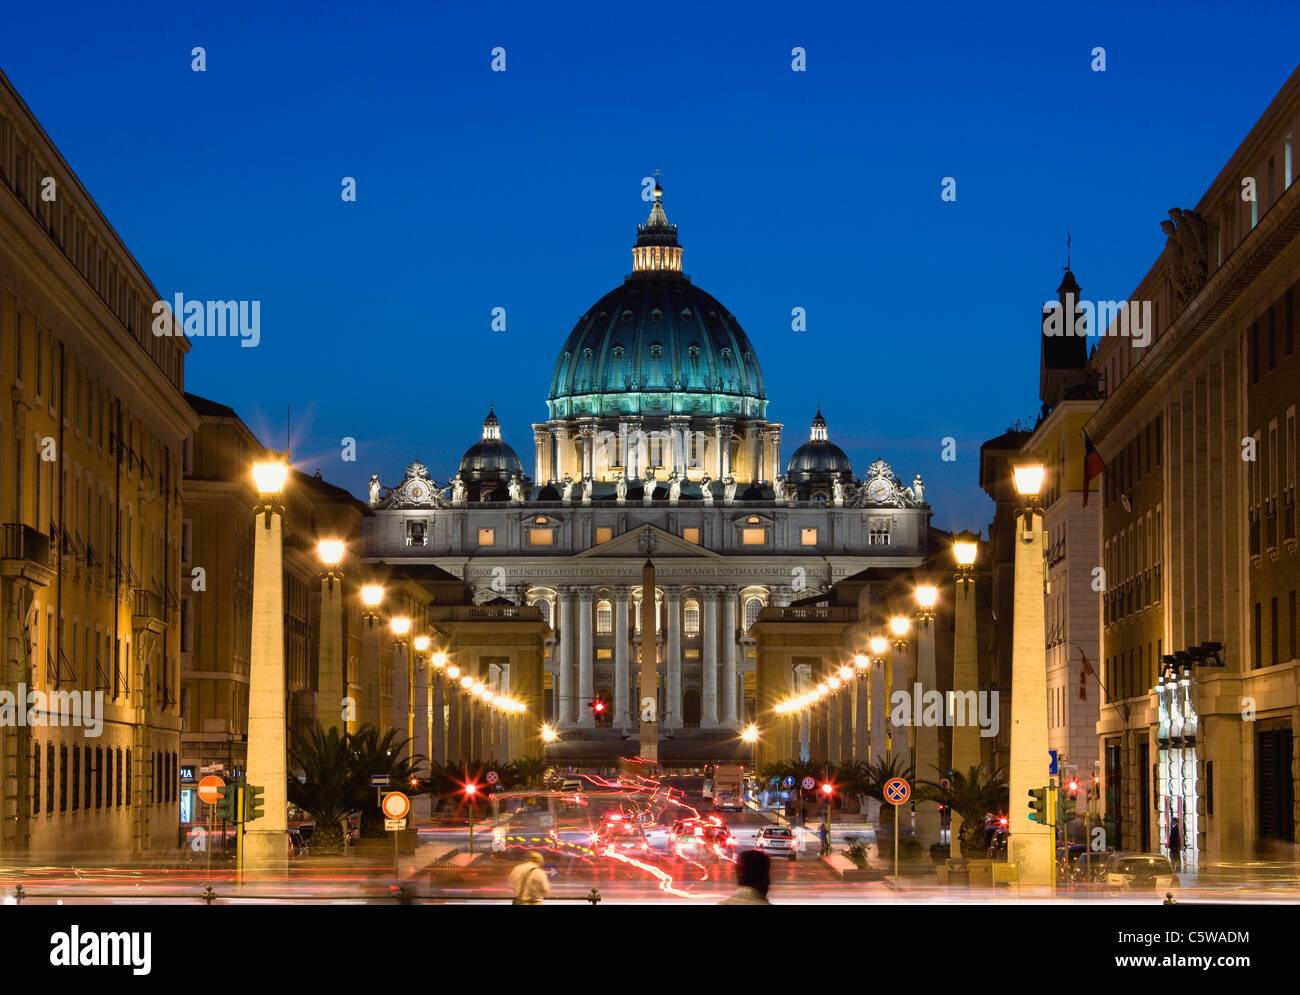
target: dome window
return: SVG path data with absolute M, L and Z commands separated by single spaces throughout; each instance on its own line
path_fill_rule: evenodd
M 650 347 L 650 354 L 652 358 L 659 359 L 663 358 L 663 346 L 659 343 L 653 343 Z
M 692 310 L 688 307 L 683 307 L 680 312 L 681 318 L 685 320 L 691 320 L 693 316 Z
M 623 321 L 628 322 L 632 320 L 633 316 L 633 312 L 629 309 L 623 311 L 621 317 Z
M 657 322 L 662 319 L 663 313 L 658 307 L 651 309 L 650 316 L 651 321 Z
M 619 359 L 623 358 L 625 351 L 624 347 L 621 345 L 614 345 L 612 352 L 613 358 Z
M 597 316 L 597 320 L 602 320 L 608 317 L 608 312 L 602 309 Z

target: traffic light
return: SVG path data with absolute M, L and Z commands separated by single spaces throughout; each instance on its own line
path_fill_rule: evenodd
M 263 798 L 264 788 L 260 786 L 244 785 L 244 806 L 245 822 L 251 822 L 265 815 Z
M 601 699 L 597 699 L 588 703 L 589 707 L 596 717 L 602 717 L 606 710 L 606 703 Z
M 1047 787 L 1028 790 L 1030 799 L 1028 820 L 1044 825 L 1048 824 L 1047 811 Z
M 236 823 L 240 822 L 238 807 L 237 794 L 238 784 L 227 784 L 218 788 L 219 798 L 216 805 L 216 817 L 222 821 Z
M 821 792 L 828 797 L 833 794 L 834 790 L 833 785 L 829 782 L 825 782 L 821 784 Z
M 1071 792 L 1061 792 L 1058 794 L 1060 811 L 1058 821 L 1059 824 L 1066 824 L 1072 821 L 1076 818 L 1076 798 L 1072 791 L 1077 790 L 1077 783 L 1075 783 Z

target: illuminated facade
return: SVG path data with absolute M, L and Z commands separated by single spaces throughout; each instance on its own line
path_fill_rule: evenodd
M 656 566 L 657 713 L 668 738 L 659 748 L 664 761 L 696 762 L 741 755 L 735 729 L 755 717 L 755 651 L 748 630 L 763 608 L 805 599 L 872 565 L 900 568 L 918 564 L 928 548 L 930 511 L 919 476 L 906 487 L 882 459 L 859 481 L 818 411 L 807 442 L 780 472 L 781 425 L 767 421 L 767 402 L 756 352 L 734 315 L 681 272 L 681 249 L 656 187 L 650 218 L 638 230 L 631 275 L 584 313 L 561 348 L 547 400 L 549 419 L 534 426 L 533 478 L 506 439 L 493 412 L 449 483 L 439 485 L 419 462 L 388 488 L 372 477 L 370 499 L 376 515 L 365 523 L 364 557 L 375 564 L 434 564 L 470 584 L 479 605 L 536 605 L 550 628 L 538 714 L 565 732 L 554 752 L 572 759 L 600 759 L 626 752 L 640 709 L 641 569 L 648 556 Z M 610 704 L 601 714 L 588 707 L 596 699 Z

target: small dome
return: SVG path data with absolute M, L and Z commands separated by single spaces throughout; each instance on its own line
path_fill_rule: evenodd
M 510 475 L 523 473 L 522 463 L 514 450 L 501 439 L 499 421 L 491 408 L 485 420 L 481 439 L 467 450 L 460 463 L 459 470 L 466 483 L 487 478 L 495 480 L 508 480 Z
M 794 484 L 804 483 L 825 482 L 836 476 L 846 479 L 852 479 L 852 463 L 842 449 L 829 440 L 826 422 L 819 408 L 811 425 L 810 440 L 795 450 L 787 466 L 787 479 Z

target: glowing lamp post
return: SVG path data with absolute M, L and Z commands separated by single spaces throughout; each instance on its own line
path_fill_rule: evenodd
M 245 858 L 250 867 L 270 874 L 287 871 L 288 851 L 286 782 L 287 778 L 287 722 L 284 644 L 283 549 L 283 509 L 279 500 L 288 476 L 289 465 L 281 455 L 268 452 L 268 458 L 253 465 L 252 473 L 259 500 L 254 513 L 263 517 L 263 527 L 254 529 L 254 572 L 249 681 L 249 719 L 247 761 L 247 782 L 264 788 L 264 816 L 250 824 L 245 833 Z
M 916 610 L 914 614 L 916 629 L 916 682 L 919 686 L 919 694 L 914 694 L 914 709 L 920 709 L 926 693 L 938 690 L 934 621 L 939 593 L 937 587 L 927 582 L 921 582 L 915 589 Z M 911 735 L 914 745 L 912 765 L 914 771 L 941 768 L 939 729 L 929 722 L 913 726 Z M 923 847 L 927 849 L 940 841 L 941 827 L 940 809 L 934 801 L 917 801 L 914 805 L 916 834 Z
M 321 627 L 318 672 L 317 699 L 317 716 L 326 730 L 344 728 L 348 710 L 346 701 L 347 677 L 345 670 L 342 623 L 343 576 L 340 565 L 345 553 L 345 544 L 342 539 L 328 538 L 319 540 L 317 549 L 323 568 L 321 575 Z
M 1015 486 L 1026 507 L 1016 515 L 1015 538 L 1010 735 L 1010 826 L 1009 859 L 1020 862 L 1020 880 L 1031 885 L 1051 885 L 1053 877 L 1054 843 L 1049 826 L 1030 821 L 1024 801 L 1030 790 L 1044 785 L 1048 745 L 1044 601 L 1044 529 L 1038 498 L 1045 476 L 1042 462 L 1027 456 L 1014 462 L 1012 469 Z
M 478 788 L 474 782 L 471 781 L 465 784 L 464 789 L 465 795 L 470 807 L 469 822 L 469 851 L 471 855 L 474 853 L 474 836 L 475 804 Z
M 959 702 L 964 702 L 964 711 L 968 716 L 975 706 L 979 686 L 976 611 L 975 563 L 980 539 L 976 533 L 963 531 L 953 535 L 953 550 L 956 567 L 954 594 L 954 677 L 949 712 L 955 712 Z M 981 764 L 981 748 L 977 726 L 968 722 L 953 725 L 950 765 L 952 770 L 966 776 Z M 962 856 L 960 847 L 961 819 L 957 812 L 950 812 L 950 858 L 958 859 Z

